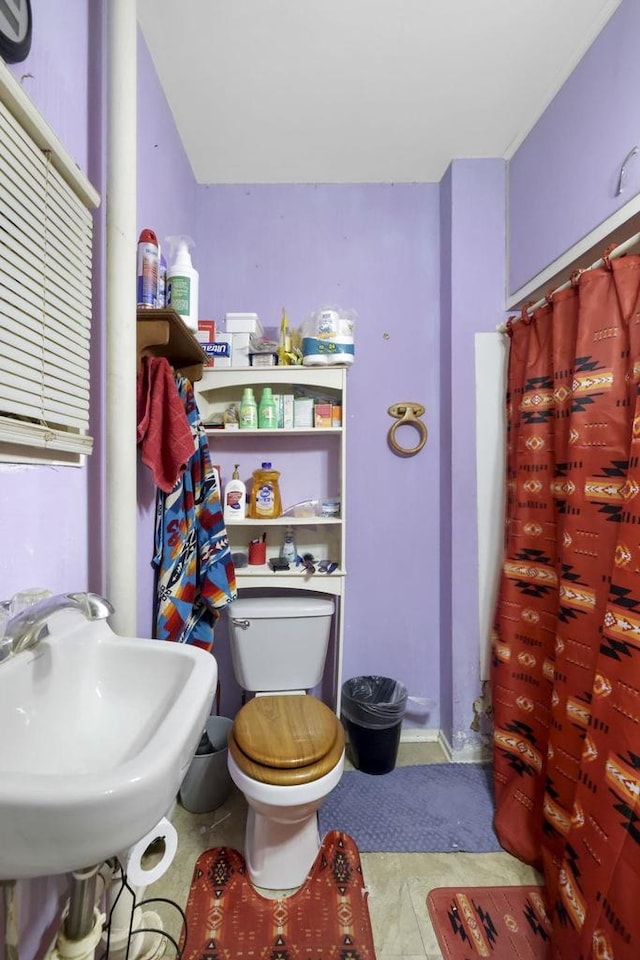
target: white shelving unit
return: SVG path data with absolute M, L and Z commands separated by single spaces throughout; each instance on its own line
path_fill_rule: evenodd
M 302 466 L 302 477 L 297 477 L 298 488 L 306 491 L 298 500 L 319 500 L 339 495 L 341 506 L 341 517 L 303 516 L 284 515 L 272 520 L 242 519 L 226 525 L 232 552 L 246 552 L 250 541 L 266 534 L 267 560 L 279 554 L 286 526 L 294 529 L 298 554 L 311 553 L 316 561 L 327 560 L 338 564 L 334 572 L 309 574 L 302 566 L 291 567 L 289 571 L 273 572 L 267 564 L 236 568 L 238 590 L 306 590 L 336 597 L 336 612 L 334 626 L 335 645 L 333 687 L 334 708 L 338 711 L 342 681 L 342 657 L 346 568 L 345 553 L 346 500 L 345 485 L 347 402 L 347 367 L 274 366 L 276 367 L 204 368 L 202 379 L 195 385 L 198 406 L 203 422 L 208 425 L 231 404 L 239 404 L 244 387 L 253 387 L 257 402 L 263 387 L 270 386 L 274 394 L 295 394 L 300 388 L 333 401 L 342 407 L 342 427 L 253 430 L 207 428 L 214 462 L 221 465 L 224 483 L 230 478 L 234 461 L 253 462 L 257 468 L 270 445 L 277 445 L 279 453 L 293 462 L 303 446 L 309 458 L 317 450 L 318 456 L 311 467 Z M 283 509 L 291 505 L 283 500 Z

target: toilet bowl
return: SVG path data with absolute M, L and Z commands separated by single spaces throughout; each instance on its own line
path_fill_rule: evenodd
M 272 598 L 237 600 L 229 608 L 231 649 L 236 677 L 244 689 L 257 694 L 238 711 L 229 738 L 228 767 L 231 778 L 247 799 L 248 809 L 244 854 L 250 879 L 259 888 L 288 891 L 303 884 L 320 847 L 317 812 L 326 796 L 339 782 L 344 769 L 344 731 L 340 720 L 328 706 L 307 691 L 314 688 L 322 677 L 334 607 L 332 600 L 300 597 Z
M 244 794 L 249 806 L 245 839 L 245 858 L 250 879 L 257 887 L 284 890 L 300 886 L 304 882 L 319 849 L 317 811 L 327 795 L 339 783 L 344 767 L 344 733 L 341 723 L 328 707 L 310 695 L 262 695 L 248 702 L 239 712 L 229 738 L 228 768 L 233 781 Z

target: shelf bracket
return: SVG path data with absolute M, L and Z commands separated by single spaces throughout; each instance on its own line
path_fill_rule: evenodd
M 194 382 L 202 378 L 204 364 L 207 358 L 199 343 L 184 323 L 179 315 L 169 308 L 158 310 L 139 310 L 137 314 L 137 366 L 139 371 L 142 357 L 146 355 L 167 358 L 176 371 Z

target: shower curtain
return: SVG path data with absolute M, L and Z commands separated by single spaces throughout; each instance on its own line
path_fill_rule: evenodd
M 492 692 L 494 731 L 495 828 L 502 846 L 517 857 L 542 868 L 553 922 L 548 956 L 554 960 L 636 960 L 640 951 L 640 256 L 626 256 L 579 275 L 570 288 L 549 296 L 547 305 L 507 327 L 511 339 L 507 400 L 507 500 L 504 560 L 492 648 Z

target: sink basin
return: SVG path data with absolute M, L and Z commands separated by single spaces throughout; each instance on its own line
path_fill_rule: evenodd
M 196 749 L 212 703 L 217 680 L 217 666 L 213 655 L 190 645 L 115 635 L 105 620 L 90 622 L 75 611 L 62 611 L 50 617 L 50 634 L 35 647 L 0 661 L 0 880 L 52 875 L 91 866 L 127 849 L 154 827 L 170 808 Z

